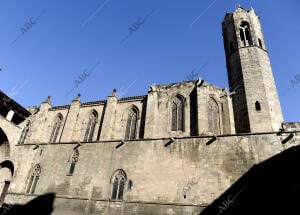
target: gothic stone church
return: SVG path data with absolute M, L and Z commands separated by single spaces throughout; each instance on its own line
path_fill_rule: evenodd
M 248 10 L 238 7 L 235 12 L 226 14 L 222 24 L 227 69 L 230 89 L 220 88 L 208 83 L 200 78 L 198 80 L 161 85 L 152 85 L 146 95 L 122 98 L 118 98 L 115 90 L 104 100 L 83 103 L 78 95 L 70 104 L 61 106 L 52 106 L 49 96 L 39 107 L 25 108 L 0 91 L 0 187 L 0 203 L 24 204 L 45 193 L 55 193 L 52 214 L 108 214 L 168 214 L 199 214 L 253 166 L 291 147 L 300 143 L 300 123 L 283 123 L 283 117 L 267 50 L 258 16 L 253 9 Z

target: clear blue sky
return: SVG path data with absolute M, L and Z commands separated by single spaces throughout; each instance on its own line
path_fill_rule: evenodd
M 24 107 L 37 106 L 50 94 L 53 105 L 60 105 L 69 104 L 78 93 L 82 94 L 82 102 L 106 99 L 115 87 L 123 96 L 145 95 L 152 83 L 160 84 L 184 81 L 194 69 L 201 68 L 198 75 L 208 82 L 221 87 L 228 86 L 221 26 L 225 13 L 234 11 L 236 6 L 240 4 L 247 9 L 252 6 L 260 16 L 266 43 L 269 53 L 284 116 L 285 121 L 300 121 L 300 82 L 291 88 L 291 80 L 295 80 L 295 75 L 300 74 L 299 58 L 300 48 L 300 1 L 296 0 L 283 1 L 279 0 L 226 1 L 222 0 L 147 0 L 71 0 L 12 0 L 8 1 L 0 1 L 0 24 L 1 28 L 0 39 L 0 89 L 11 96 Z M 85 73 L 89 75 L 74 88 L 75 80 L 79 80 L 78 75 Z M 136 22 L 136 27 L 131 26 Z

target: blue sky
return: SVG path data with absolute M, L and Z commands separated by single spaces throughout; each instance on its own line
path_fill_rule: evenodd
M 115 87 L 122 96 L 146 95 L 151 83 L 161 84 L 184 81 L 193 73 L 198 75 L 208 82 L 221 87 L 228 86 L 228 82 L 225 61 L 221 24 L 226 12 L 233 12 L 238 4 L 248 9 L 252 6 L 261 18 L 261 22 L 271 62 L 285 121 L 300 121 L 300 104 L 299 100 L 300 82 L 291 86 L 291 80 L 296 81 L 295 76 L 300 73 L 299 59 L 300 45 L 300 1 L 294 0 L 285 1 L 281 0 L 224 1 L 218 0 L 163 0 L 88 0 L 24 0 L 20 1 L 12 0 L 8 1 L 0 1 L 0 24 L 1 28 L 0 39 L 0 89 L 11 96 L 24 107 L 37 106 L 50 94 L 52 105 L 61 105 L 68 104 L 80 93 L 83 102 L 106 99 Z

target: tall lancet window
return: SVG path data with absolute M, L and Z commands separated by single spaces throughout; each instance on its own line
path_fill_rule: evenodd
M 31 194 L 33 194 L 34 193 L 40 176 L 41 172 L 41 168 L 39 164 L 36 164 L 32 170 L 30 175 L 29 178 L 28 184 L 27 186 L 26 193 Z
M 57 139 L 59 132 L 60 129 L 62 124 L 63 117 L 60 113 L 56 116 L 52 131 L 49 142 L 51 143 L 51 142 L 55 143 L 53 142 L 57 142 Z
M 125 139 L 137 139 L 137 130 L 138 114 L 138 109 L 134 107 L 135 108 L 132 108 L 128 115 L 126 128 L 125 135 Z
M 184 99 L 180 96 L 176 96 L 172 103 L 172 131 L 183 131 L 184 119 Z
M 94 110 L 93 110 L 90 115 L 89 118 L 85 134 L 84 139 L 85 142 L 90 141 L 94 140 L 93 139 L 94 132 L 96 123 L 97 121 L 98 113 Z
M 111 199 L 114 200 L 123 200 L 124 186 L 125 188 L 126 179 L 126 175 L 124 171 L 122 170 L 118 170 L 112 177 L 111 181 L 112 185 L 112 195 Z
M 18 144 L 24 144 L 25 141 L 28 136 L 30 130 L 31 124 L 31 123 L 32 122 L 28 121 L 21 134 L 20 139 L 19 138 Z
M 240 26 L 240 35 L 242 46 L 245 46 L 252 45 L 252 41 L 250 29 L 250 26 L 248 22 L 243 21 Z
M 78 149 L 74 149 L 76 150 L 73 150 L 73 152 L 69 160 L 69 167 L 68 174 L 66 174 L 70 176 L 73 175 L 75 168 L 76 164 L 78 161 L 79 156 L 79 152 Z
M 213 133 L 214 134 L 219 134 L 220 132 L 219 126 L 220 122 L 219 115 L 219 109 L 216 101 L 212 98 L 210 98 L 208 102 L 208 131 Z

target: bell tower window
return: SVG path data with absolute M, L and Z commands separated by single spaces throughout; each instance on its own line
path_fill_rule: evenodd
M 253 45 L 252 42 L 250 27 L 249 23 L 244 21 L 243 21 L 240 26 L 240 35 L 242 46 L 246 46 Z
M 261 106 L 259 102 L 257 100 L 255 103 L 255 107 L 256 111 L 260 111 L 261 110 Z

